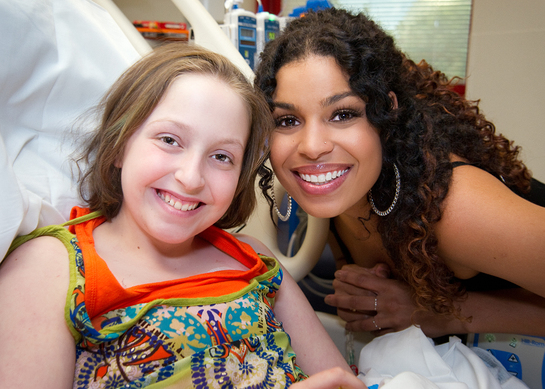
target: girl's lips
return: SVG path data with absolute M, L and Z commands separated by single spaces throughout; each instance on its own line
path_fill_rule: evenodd
M 172 207 L 177 210 L 184 211 L 182 212 L 192 211 L 199 207 L 202 203 L 200 201 L 190 200 L 185 200 L 175 197 L 173 194 L 157 189 L 156 192 L 159 198 L 166 204 Z

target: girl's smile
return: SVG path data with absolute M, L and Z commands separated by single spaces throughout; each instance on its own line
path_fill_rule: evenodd
M 202 203 L 199 201 L 183 200 L 178 198 L 174 195 L 164 191 L 157 190 L 158 195 L 165 203 L 174 208 L 185 212 L 194 210 Z

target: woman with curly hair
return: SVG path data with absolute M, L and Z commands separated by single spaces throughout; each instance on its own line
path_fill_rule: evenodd
M 307 15 L 290 23 L 280 37 L 266 45 L 256 75 L 256 86 L 264 92 L 276 121 L 276 129 L 272 137 L 270 159 L 274 171 L 287 191 L 309 215 L 331 219 L 331 246 L 340 269 L 335 274 L 335 294 L 326 297 L 326 303 L 337 307 L 349 330 L 383 333 L 399 330 L 417 323 L 428 336 L 473 332 L 510 332 L 545 335 L 545 207 L 545 196 L 537 193 L 544 185 L 532 179 L 530 173 L 519 158 L 519 147 L 495 131 L 495 126 L 479 111 L 478 102 L 468 101 L 452 91 L 453 81 L 424 62 L 415 64 L 396 47 L 393 39 L 368 17 L 338 9 L 330 9 Z M 274 209 L 279 210 L 268 193 L 272 182 L 272 172 L 267 171 L 260 182 Z

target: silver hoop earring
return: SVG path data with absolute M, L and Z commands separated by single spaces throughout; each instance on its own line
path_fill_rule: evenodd
M 287 211 L 286 215 L 282 215 L 277 204 L 274 191 L 274 173 L 272 177 L 271 197 L 273 201 L 274 210 L 280 220 L 284 222 L 288 220 L 290 217 L 292 209 L 292 198 L 288 193 L 287 196 L 288 203 L 287 206 Z
M 396 180 L 396 189 L 395 193 L 394 198 L 389 208 L 384 211 L 379 211 L 376 207 L 372 195 L 372 190 L 369 191 L 368 196 L 371 207 L 374 212 L 381 217 L 386 216 L 391 213 L 395 206 L 398 200 L 400 191 L 400 175 L 397 167 L 395 163 L 393 164 Z

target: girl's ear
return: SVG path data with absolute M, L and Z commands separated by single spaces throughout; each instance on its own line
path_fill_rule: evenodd
M 122 167 L 122 157 L 118 156 L 114 161 L 114 166 L 117 168 L 121 169 Z
M 392 105 L 393 109 L 397 109 L 398 107 L 398 103 L 396 94 L 392 91 L 390 91 L 388 95 L 392 101 Z

